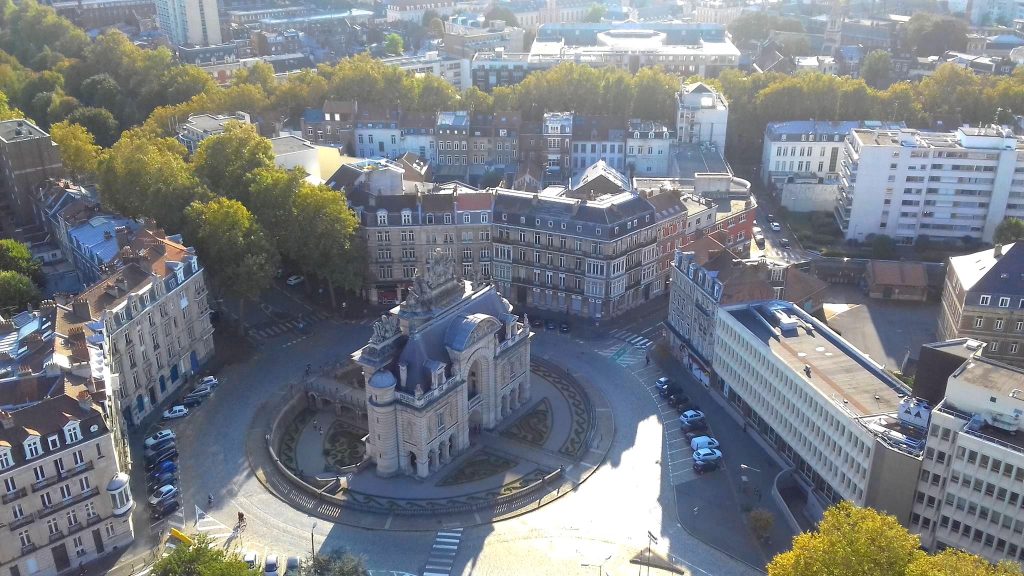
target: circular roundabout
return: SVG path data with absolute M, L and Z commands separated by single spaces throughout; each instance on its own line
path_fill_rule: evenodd
M 306 378 L 257 410 L 246 445 L 248 459 L 258 480 L 275 496 L 304 513 L 333 522 L 366 528 L 401 530 L 432 529 L 439 524 L 465 526 L 487 523 L 524 514 L 560 497 L 587 478 L 602 463 L 611 445 L 613 423 L 603 394 L 550 361 L 534 358 L 531 362 L 531 399 L 516 408 L 494 430 L 473 429 L 469 448 L 453 456 L 425 478 L 402 475 L 380 478 L 366 455 L 366 412 L 355 400 L 362 391 L 359 378 L 348 368 Z M 326 401 L 326 390 L 347 384 L 349 394 L 336 395 Z M 265 414 L 276 413 L 269 423 Z

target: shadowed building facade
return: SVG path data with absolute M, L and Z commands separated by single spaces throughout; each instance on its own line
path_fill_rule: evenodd
M 403 474 L 427 477 L 470 447 L 472 435 L 482 429 L 491 430 L 530 398 L 530 323 L 512 313 L 512 306 L 491 286 L 477 287 L 459 277 L 454 259 L 437 249 L 428 261 L 424 271 L 416 277 L 406 300 L 375 323 L 370 341 L 352 356 L 362 367 L 366 385 L 368 421 L 366 452 L 381 477 Z

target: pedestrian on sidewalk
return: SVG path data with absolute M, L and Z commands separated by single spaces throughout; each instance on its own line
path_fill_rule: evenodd
M 650 357 L 648 353 L 646 356 L 646 365 L 649 365 L 650 363 Z

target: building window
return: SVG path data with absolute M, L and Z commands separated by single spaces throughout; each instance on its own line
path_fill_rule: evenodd
M 994 329 L 997 330 L 1002 330 L 1003 328 L 1004 320 L 1000 319 L 996 319 L 994 322 Z
M 48 444 L 49 450 L 53 451 L 58 449 L 60 445 L 59 440 L 57 435 L 53 435 L 48 437 Z
M 411 225 L 412 221 L 412 216 L 410 211 L 404 210 L 401 214 L 401 221 L 403 225 Z
M 32 543 L 31 536 L 29 530 L 21 530 L 18 534 L 20 545 L 24 547 L 30 546 Z
M 974 327 L 977 328 L 981 328 L 983 325 L 984 319 L 981 317 L 976 317 L 974 321 Z
M 999 349 L 999 343 L 994 341 L 992 342 L 991 342 L 989 346 L 989 350 L 992 352 L 997 352 Z
M 1008 297 L 1000 297 L 999 301 L 998 306 L 1002 308 L 1008 308 L 1010 303 L 1010 298 Z
M 980 297 L 979 304 L 982 305 L 989 305 L 991 297 L 988 295 L 983 295 Z
M 377 212 L 377 225 L 388 225 L 388 213 L 382 210 Z
M 452 214 L 448 213 L 445 213 L 443 219 L 444 224 L 451 224 L 452 222 Z
M 12 460 L 10 449 L 4 448 L 0 448 L 0 470 L 8 468 L 13 465 L 13 458 Z
M 72 490 L 70 484 L 65 484 L 60 487 L 61 500 L 65 500 L 70 499 L 72 495 Z
M 1018 343 L 1014 342 L 1009 345 L 1009 351 L 1012 355 L 1018 352 Z
M 41 444 L 39 436 L 32 436 L 24 441 L 24 445 L 26 456 L 26 458 L 33 458 L 39 456 L 41 453 Z

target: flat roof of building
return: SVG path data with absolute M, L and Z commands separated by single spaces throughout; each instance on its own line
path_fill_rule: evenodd
M 897 411 L 901 397 L 911 392 L 886 373 L 868 357 L 844 341 L 830 329 L 789 302 L 770 301 L 725 309 L 766 346 L 774 356 L 783 362 L 821 393 L 857 417 L 891 414 Z M 780 329 L 780 313 L 795 321 L 796 328 Z M 805 367 L 810 367 L 810 375 L 806 374 Z
M 677 145 L 677 152 L 673 158 L 677 165 L 677 174 L 680 179 L 693 178 L 696 173 L 725 173 L 730 172 L 729 167 L 719 151 L 713 148 L 694 143 L 685 143 Z
M 286 135 L 277 137 L 271 139 L 273 153 L 277 156 L 310 150 L 315 150 L 315 146 L 305 139 L 292 135 Z
M 11 119 L 13 120 L 0 121 L 0 140 L 7 142 L 47 136 L 49 135 L 39 128 L 30 121 L 23 119 Z

